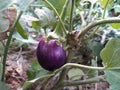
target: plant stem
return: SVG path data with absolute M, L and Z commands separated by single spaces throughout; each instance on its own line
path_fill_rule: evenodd
M 61 85 L 63 83 L 63 81 L 65 78 L 66 77 L 66 73 L 67 73 L 67 68 L 65 68 L 63 69 L 61 68 L 55 71 L 56 74 L 56 73 L 61 71 L 59 79 L 55 87 L 52 88 L 52 90 L 57 90 Z M 67 61 L 66 61 L 68 63 L 71 62 L 71 59 L 74 54 L 73 54 L 73 51 L 69 50 L 69 54 L 67 58 Z M 61 70 L 62 70 L 62 71 Z
M 100 26 L 96 26 L 98 27 L 90 34 L 88 38 L 94 37 L 93 36 L 98 30 Z M 102 19 L 104 19 L 106 14 L 107 7 L 109 0 L 108 0 L 105 6 L 103 15 Z
M 76 38 L 79 39 L 83 36 L 91 29 L 94 27 L 95 27 L 99 25 L 110 23 L 120 23 L 120 18 L 111 18 L 107 19 L 104 19 L 96 21 L 90 24 L 84 28 L 83 27 L 82 32 L 79 32 Z M 81 30 L 80 29 L 80 31 L 81 31 Z
M 33 86 L 31 85 L 35 86 L 36 83 L 37 85 L 40 81 L 41 80 L 47 78 L 53 77 L 55 74 L 54 72 L 53 74 L 49 74 L 42 76 L 39 78 L 34 79 L 34 80 L 27 81 L 24 83 L 30 83 L 28 85 L 24 84 L 26 86 L 23 86 L 23 90 L 29 90 L 27 89 Z
M 49 5 L 54 11 L 57 16 L 58 16 L 59 20 L 60 21 L 63 28 L 63 33 L 64 31 L 65 35 L 67 35 L 67 31 L 61 18 L 59 14 L 52 4 L 47 0 L 42 0 Z
M 64 4 L 60 17 L 61 15 L 61 18 L 64 22 L 65 18 L 65 17 L 67 10 L 68 5 L 70 0 L 66 0 L 65 4 Z
M 63 82 L 61 86 L 75 86 L 80 85 L 93 83 L 100 82 L 100 81 L 105 82 L 106 81 L 104 77 L 102 76 L 99 76 L 85 80 L 73 81 L 67 81 Z
M 70 1 L 68 0 L 66 0 L 66 1 L 62 9 L 60 16 L 63 22 L 65 21 L 65 17 L 67 12 L 67 8 Z M 61 26 L 61 22 L 58 22 L 55 28 L 54 32 L 59 35 L 61 35 L 59 34 L 63 35 L 63 29 L 62 31 L 63 28 Z
M 104 70 L 106 68 L 104 67 L 98 67 L 88 66 L 80 64 L 74 63 L 68 63 L 66 64 L 62 67 L 59 69 L 64 69 L 64 68 L 72 66 L 73 67 L 81 68 L 94 70 Z
M 109 0 L 107 0 L 107 2 L 104 9 L 103 18 L 104 19 L 106 14 L 107 6 L 109 2 Z
M 15 27 L 21 16 L 23 12 L 24 11 L 20 11 L 20 12 L 17 18 L 12 26 L 10 30 L 10 33 L 7 41 L 6 44 L 4 51 L 3 62 L 3 68 L 1 81 L 4 81 L 5 75 L 6 61 L 9 47 L 12 37 L 13 33 L 14 33 Z
M 72 4 L 71 8 L 70 19 L 70 26 L 69 30 L 72 31 L 73 27 L 73 14 L 75 2 L 75 0 L 72 0 L 71 4 Z
M 98 30 L 100 26 L 97 26 L 93 32 L 87 37 L 87 39 L 92 38 L 94 35 Z

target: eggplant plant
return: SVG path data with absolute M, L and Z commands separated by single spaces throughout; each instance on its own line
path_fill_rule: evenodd
M 28 10 L 32 11 L 33 15 L 36 19 L 31 22 L 33 28 L 37 30 L 36 32 L 43 33 L 37 35 L 41 35 L 39 41 L 38 46 L 36 50 L 36 56 L 37 60 L 36 65 L 32 63 L 30 70 L 28 70 L 28 79 L 21 88 L 24 90 L 35 89 L 41 81 L 41 90 L 61 90 L 69 86 L 77 86 L 85 84 L 89 84 L 99 82 L 108 82 L 111 90 L 119 90 L 120 86 L 120 77 L 119 79 L 120 71 L 120 60 L 119 56 L 120 52 L 120 41 L 118 31 L 119 33 L 119 28 L 120 18 L 115 16 L 119 13 L 119 9 L 118 11 L 119 6 L 118 1 L 110 0 L 55 0 L 44 0 L 40 1 L 26 0 L 20 0 L 19 4 L 13 3 L 13 5 L 17 5 L 19 12 L 18 16 L 12 25 L 11 30 L 9 36 L 5 45 L 3 57 L 2 62 L 2 68 L 0 72 L 2 71 L 1 81 L 4 82 L 5 74 L 5 68 L 8 51 L 9 47 L 15 28 L 15 27 L 20 26 L 18 22 L 22 15 Z M 51 87 L 46 87 L 53 81 L 51 80 L 55 80 Z M 40 68 L 38 71 L 32 69 L 38 65 L 37 69 Z M 115 31 L 114 36 L 111 36 L 111 31 Z M 80 78 L 88 76 L 84 81 Z M 2 8 L 2 10 L 10 5 L 7 3 L 6 7 Z M 34 77 L 29 78 L 30 73 Z M 105 74 L 100 74 L 101 71 Z M 115 6 L 118 6 L 116 10 Z M 86 69 L 87 73 L 84 72 Z

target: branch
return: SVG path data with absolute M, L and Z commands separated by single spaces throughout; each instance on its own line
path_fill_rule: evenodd
M 66 81 L 62 83 L 62 86 L 75 86 L 79 85 L 88 84 L 99 82 L 101 81 L 104 82 L 106 81 L 104 76 L 98 76 L 96 77 L 84 80 L 74 81 Z
M 108 18 L 110 19 L 105 19 L 96 21 L 90 24 L 84 28 L 83 27 L 82 32 L 79 32 L 76 38 L 79 39 L 83 36 L 91 29 L 94 27 L 98 26 L 99 25 L 111 23 L 120 23 L 120 18 Z M 79 31 L 81 31 L 80 29 Z

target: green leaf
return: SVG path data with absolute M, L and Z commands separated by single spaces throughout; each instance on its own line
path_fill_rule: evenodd
M 110 86 L 110 90 L 120 90 L 120 69 L 114 70 L 116 69 L 112 70 L 105 70 L 106 81 L 107 80 L 109 82 Z
M 111 23 L 113 24 L 109 24 L 113 27 L 111 28 L 118 29 L 120 28 L 120 24 L 118 23 Z
M 0 0 L 0 12 L 7 8 L 12 2 L 12 0 Z
M 42 80 L 45 76 L 49 76 L 51 74 L 48 74 L 48 71 L 42 68 L 38 62 L 39 61 L 33 61 L 31 64 L 31 66 L 29 70 L 27 72 L 28 79 L 31 81 L 26 81 L 23 86 L 22 89 L 23 90 L 27 90 L 32 84 L 36 83 L 37 80 Z
M 9 20 L 4 17 L 3 13 L 0 13 L 0 23 L 1 21 L 0 26 L 0 33 L 3 32 L 4 32 L 9 29 L 9 24 L 10 24 Z
M 21 90 L 28 90 L 30 86 L 35 84 L 39 81 L 44 79 L 45 78 L 52 76 L 54 75 L 52 74 L 47 74 L 42 76 L 29 81 L 26 81 L 23 86 Z
M 76 80 L 81 78 L 84 74 L 84 73 L 81 69 L 77 68 L 72 68 L 74 69 L 70 69 L 68 72 L 68 77 L 72 80 Z
M 19 22 L 18 22 L 16 26 L 17 30 L 17 31 L 24 39 L 28 39 L 28 35 L 27 34 Z
M 37 78 L 43 76 L 48 73 L 48 71 L 42 68 L 38 62 L 39 61 L 33 61 L 30 68 L 27 72 L 28 79 L 31 80 L 35 78 Z
M 54 25 L 56 21 L 56 18 L 53 11 L 45 7 L 44 7 L 40 9 L 38 8 L 36 8 L 34 12 L 37 16 L 39 19 L 39 21 L 33 21 L 32 23 L 35 27 L 36 28 L 43 27 L 49 25 Z M 39 26 L 38 27 L 38 25 L 39 25 Z
M 95 42 L 95 41 L 91 43 L 90 42 L 90 46 L 92 43 L 92 48 L 91 48 L 93 52 L 94 55 L 97 56 L 97 60 L 101 60 L 100 54 L 101 50 L 105 47 L 99 42 Z
M 114 38 L 109 41 L 108 42 L 105 47 L 101 52 L 100 54 L 103 61 L 103 63 L 106 68 L 113 69 L 118 69 L 119 68 L 120 70 L 120 57 L 119 59 L 120 53 L 120 39 Z
M 98 76 L 98 71 L 96 70 L 89 70 L 87 74 L 88 78 L 92 78 L 96 76 Z M 97 61 L 93 59 L 92 61 L 91 59 L 91 65 L 93 66 L 97 66 Z
M 10 90 L 10 88 L 4 83 L 0 81 L 0 90 Z
M 28 89 L 31 85 L 35 84 L 39 81 L 44 79 L 45 78 L 52 76 L 54 75 L 52 74 L 45 74 L 41 76 L 32 80 L 28 81 L 25 82 L 22 88 L 22 90 L 28 90 Z
M 28 39 L 25 39 L 17 32 L 13 34 L 12 38 L 14 38 L 22 42 L 19 42 L 23 44 L 26 43 L 38 44 L 38 42 L 30 36 L 28 36 Z
M 64 4 L 66 0 L 49 0 L 49 1 L 54 7 L 58 12 L 60 14 L 62 10 Z
M 29 6 L 34 0 L 17 0 L 15 3 L 19 8 L 21 11 L 26 11 L 26 10 Z
M 107 67 L 107 68 L 116 69 L 120 69 L 120 57 L 119 59 L 120 55 L 120 48 L 116 50 L 113 55 L 110 61 L 109 62 L 108 66 Z
M 114 0 L 109 0 L 109 3 L 108 0 L 98 0 L 100 3 L 102 7 L 103 5 L 104 9 L 108 1 L 108 6 L 106 7 L 111 6 L 112 8 L 112 4 L 114 3 Z
M 42 26 L 39 20 L 37 21 L 32 21 L 32 27 L 36 29 L 37 30 L 39 30 L 41 27 Z

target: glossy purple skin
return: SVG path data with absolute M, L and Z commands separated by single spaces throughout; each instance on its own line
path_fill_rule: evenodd
M 66 53 L 62 47 L 62 46 L 57 45 L 56 41 L 54 40 L 50 40 L 49 42 L 45 42 L 45 37 L 42 37 L 39 42 L 37 49 L 37 56 L 39 64 L 45 69 L 51 71 L 52 71 L 59 68 L 65 64 L 66 60 Z

